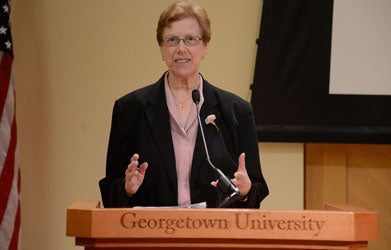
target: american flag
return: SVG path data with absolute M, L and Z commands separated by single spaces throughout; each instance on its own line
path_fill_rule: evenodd
M 10 1 L 6 0 L 0 0 L 0 95 L 0 160 L 0 250 L 12 250 L 21 248 L 20 239 L 20 203 L 19 199 L 20 189 L 20 175 L 18 149 L 15 116 L 15 94 L 13 76 L 13 47 L 10 26 Z

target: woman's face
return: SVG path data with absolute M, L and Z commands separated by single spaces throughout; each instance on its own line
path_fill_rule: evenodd
M 201 62 L 207 51 L 207 45 L 204 44 L 202 40 L 197 44 L 193 46 L 185 45 L 183 40 L 180 40 L 177 46 L 170 47 L 163 44 L 160 47 L 161 56 L 165 61 L 171 73 L 175 76 L 181 78 L 188 78 L 193 76 L 199 72 L 199 66 Z M 201 30 L 199 25 L 196 19 L 192 17 L 190 17 L 171 23 L 171 26 L 164 29 L 163 36 L 163 40 L 169 37 L 175 37 L 181 39 L 186 37 L 191 36 L 201 37 Z

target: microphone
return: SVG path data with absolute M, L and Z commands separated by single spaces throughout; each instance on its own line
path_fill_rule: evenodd
M 218 207 L 221 208 L 227 207 L 237 200 L 240 194 L 239 190 L 225 174 L 221 170 L 214 166 L 210 159 L 206 141 L 202 124 L 200 117 L 199 110 L 200 94 L 198 90 L 194 89 L 192 92 L 192 97 L 193 101 L 196 105 L 198 123 L 200 127 L 201 133 L 206 154 L 206 157 L 209 164 L 211 166 L 218 176 L 218 181 L 217 188 L 219 201 L 218 202 Z

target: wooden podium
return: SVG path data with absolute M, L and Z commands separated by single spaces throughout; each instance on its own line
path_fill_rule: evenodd
M 377 240 L 377 213 L 372 211 L 348 205 L 326 205 L 326 210 L 311 210 L 289 211 L 250 209 L 194 209 L 164 208 L 100 208 L 100 202 L 81 202 L 76 202 L 67 209 L 67 223 L 66 236 L 75 237 L 76 245 L 83 246 L 87 249 L 227 249 L 367 249 L 369 240 Z

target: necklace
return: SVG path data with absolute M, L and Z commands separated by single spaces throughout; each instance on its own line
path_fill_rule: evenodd
M 184 101 L 181 102 L 177 96 L 175 94 L 172 88 L 169 86 L 170 91 L 175 100 L 176 103 L 180 109 L 183 109 L 190 98 L 191 97 L 187 94 L 186 93 L 187 97 Z
M 183 109 L 184 108 L 186 103 L 187 103 L 190 98 L 188 95 L 187 99 L 182 102 L 180 101 L 179 100 L 175 94 L 174 94 L 172 90 L 171 91 L 171 92 L 174 97 L 174 98 L 176 101 L 180 109 Z
M 176 94 L 175 94 L 173 89 L 170 84 L 170 78 L 169 80 L 170 74 L 168 74 L 167 77 L 168 85 L 172 95 L 173 95 L 174 98 L 176 103 L 181 110 L 184 109 L 186 104 L 190 98 L 190 96 L 188 92 L 185 93 L 186 97 L 187 98 L 183 101 L 180 101 L 180 100 Z M 179 91 L 178 89 L 177 91 Z

